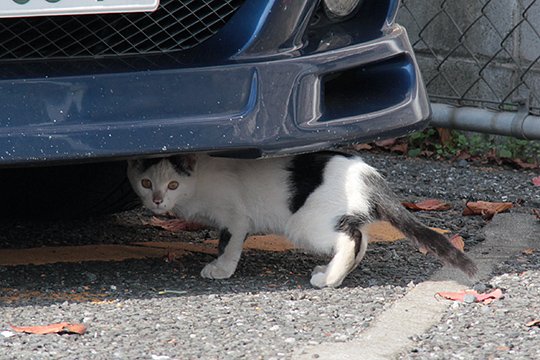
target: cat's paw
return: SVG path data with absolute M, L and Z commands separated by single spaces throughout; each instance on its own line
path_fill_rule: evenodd
M 232 267 L 224 266 L 216 260 L 206 265 L 202 270 L 200 274 L 203 278 L 214 279 L 226 279 L 232 276 L 236 268 Z
M 312 276 L 310 281 L 311 285 L 315 287 L 322 288 L 327 286 L 326 281 L 326 274 L 323 272 L 316 272 L 316 274 L 314 269 L 314 272 Z
M 328 266 L 318 266 L 314 268 L 310 282 L 314 287 L 322 288 L 326 287 L 330 287 L 334 288 L 340 286 L 344 278 L 339 278 L 329 277 L 326 271 Z

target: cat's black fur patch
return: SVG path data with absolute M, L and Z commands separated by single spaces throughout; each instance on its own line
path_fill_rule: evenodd
M 141 173 L 146 171 L 147 170 L 151 167 L 159 163 L 164 158 L 151 158 L 147 159 L 141 159 L 137 160 L 136 165 L 137 163 L 137 168 Z
M 361 246 L 362 242 L 362 238 L 361 227 L 366 224 L 372 220 L 370 216 L 363 214 L 355 214 L 353 215 L 344 215 L 340 217 L 336 224 L 335 229 L 348 235 L 355 243 L 355 257 L 359 253 Z
M 190 176 L 193 170 L 194 162 L 194 158 L 188 155 L 180 155 L 178 156 L 173 156 L 168 158 L 168 159 L 178 174 L 183 175 Z
M 146 171 L 151 167 L 157 164 L 163 160 L 169 161 L 172 165 L 176 172 L 182 175 L 190 176 L 193 170 L 194 162 L 194 158 L 188 155 L 181 155 L 177 156 L 173 156 L 165 158 L 156 158 L 140 159 L 136 160 L 136 167 L 138 171 L 142 173 Z
M 231 239 L 232 235 L 227 228 L 223 229 L 222 229 L 220 233 L 220 237 L 218 243 L 218 256 L 221 256 L 224 252 Z M 247 238 L 247 233 L 244 239 L 244 240 L 244 243 Z
M 220 235 L 218 245 L 218 254 L 219 256 L 223 254 L 229 242 L 232 235 L 231 234 L 228 230 L 229 229 L 222 229 L 220 233 Z
M 287 169 L 290 173 L 289 178 L 290 195 L 289 200 L 289 209 L 293 214 L 302 207 L 310 194 L 320 186 L 323 180 L 323 172 L 329 160 L 336 156 L 352 157 L 354 155 L 335 151 L 325 151 L 321 152 L 311 153 L 294 156 Z

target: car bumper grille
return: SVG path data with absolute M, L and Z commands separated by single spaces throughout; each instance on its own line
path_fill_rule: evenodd
M 33 17 L 9 19 L 0 19 L 0 60 L 33 60 L 79 58 L 89 58 L 115 56 L 152 54 L 186 50 L 200 44 L 221 29 L 244 1 L 240 0 L 162 0 L 159 8 L 153 13 L 108 14 L 92 15 Z

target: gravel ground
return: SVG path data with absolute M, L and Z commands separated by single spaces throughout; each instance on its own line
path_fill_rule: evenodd
M 82 336 L 65 336 L 55 337 L 18 335 L 0 340 L 0 358 L 12 358 L 11 354 L 17 354 L 17 358 L 42 358 L 47 354 L 54 358 L 110 358 L 113 353 L 120 358 L 148 358 L 152 355 L 183 359 L 246 358 L 285 358 L 297 347 L 327 341 L 342 342 L 351 339 L 368 326 L 375 316 L 404 294 L 410 281 L 421 282 L 439 266 L 433 260 L 428 261 L 405 241 L 387 245 L 376 244 L 371 247 L 363 267 L 350 276 L 341 289 L 315 290 L 309 284 L 309 274 L 313 266 L 326 260 L 298 252 L 278 253 L 251 251 L 244 256 L 237 274 L 229 280 L 219 282 L 201 279 L 197 272 L 213 257 L 196 253 L 180 262 L 167 263 L 160 259 L 126 261 L 115 263 L 60 264 L 3 268 L 0 274 L 2 313 L 0 330 L 9 330 L 8 324 L 22 325 L 51 323 L 65 321 L 86 323 L 89 332 Z M 180 294 L 158 295 L 163 288 L 186 293 Z
M 296 288 L 271 291 L 256 287 L 253 292 L 240 291 L 235 285 L 218 292 L 213 289 L 207 294 L 164 297 L 160 298 L 116 300 L 99 304 L 85 303 L 65 303 L 33 307 L 33 318 L 53 322 L 66 321 L 66 313 L 73 315 L 72 321 L 83 321 L 90 329 L 84 336 L 30 337 L 26 335 L 17 335 L 0 342 L 5 354 L 2 358 L 12 358 L 11 354 L 17 354 L 17 358 L 57 358 L 61 355 L 71 359 L 149 358 L 153 355 L 180 359 L 269 358 L 282 358 L 289 354 L 300 344 L 316 344 L 323 341 L 342 342 L 352 338 L 369 325 L 375 314 L 402 294 L 403 290 L 390 286 L 363 288 L 345 288 L 334 291 L 315 291 L 311 289 Z M 27 309 L 17 307 L 5 309 L 3 316 L 6 322 L 18 322 L 32 314 Z M 343 298 L 350 299 L 345 308 Z M 350 301 L 354 295 L 360 301 Z
M 465 161 L 454 162 L 442 161 L 435 161 L 418 158 L 407 158 L 400 156 L 373 153 L 363 155 L 366 161 L 381 171 L 392 185 L 395 191 L 405 197 L 437 197 L 449 201 L 454 201 L 463 203 L 467 200 L 472 201 L 508 201 L 521 203 L 526 207 L 540 207 L 540 190 L 531 183 L 532 178 L 540 174 L 539 169 L 529 170 L 512 169 L 505 167 L 477 164 L 471 164 Z
M 393 243 L 372 244 L 359 268 L 348 276 L 341 289 L 315 290 L 309 284 L 309 273 L 313 267 L 328 260 L 298 251 L 279 253 L 256 251 L 246 252 L 234 277 L 224 281 L 212 281 L 199 278 L 198 272 L 213 256 L 196 253 L 172 262 L 156 259 L 33 266 L 0 267 L 0 332 L 9 330 L 8 324 L 31 325 L 62 321 L 83 322 L 89 326 L 86 335 L 39 336 L 27 335 L 0 336 L 0 359 L 84 358 L 107 359 L 113 358 L 182 359 L 289 358 L 295 348 L 321 342 L 342 342 L 357 336 L 382 311 L 406 293 L 410 282 L 418 283 L 425 280 L 440 266 L 435 259 L 421 255 L 405 241 Z M 540 207 L 540 191 L 529 181 L 539 173 L 452 163 L 410 159 L 387 154 L 367 153 L 364 158 L 383 172 L 402 200 L 412 201 L 436 197 L 450 202 L 454 209 L 444 212 L 423 212 L 418 214 L 426 224 L 448 229 L 463 236 L 468 248 L 483 240 L 482 229 L 486 222 L 481 217 L 463 217 L 461 213 L 466 200 L 512 201 L 522 204 L 510 211 L 529 212 L 531 207 Z M 485 307 L 459 305 L 451 309 L 441 329 L 432 329 L 428 338 L 417 339 L 416 351 L 403 356 L 421 358 L 431 352 L 443 354 L 434 350 L 438 341 L 457 336 L 446 355 L 451 355 L 472 341 L 474 331 L 482 331 L 490 337 L 493 348 L 483 348 L 484 339 L 478 351 L 482 355 L 512 356 L 511 351 L 521 351 L 514 338 L 528 336 L 534 338 L 536 329 L 523 326 L 539 309 L 529 302 L 524 307 L 522 296 L 532 285 L 538 289 L 539 276 L 533 268 L 521 276 L 503 274 L 516 274 L 537 255 L 533 254 L 524 261 L 516 259 L 500 269 L 502 276 L 492 279 L 492 285 L 507 288 L 506 298 L 487 307 L 494 319 L 489 325 L 467 325 L 467 318 L 473 322 L 486 313 Z M 112 243 L 155 240 L 200 242 L 217 236 L 212 230 L 175 234 L 146 226 L 140 222 L 149 215 L 141 209 L 101 219 L 55 222 L 20 221 L 0 224 L 0 248 L 22 248 L 49 245 Z M 467 330 L 452 336 L 455 326 L 468 326 Z M 183 293 L 160 295 L 157 291 L 171 289 Z M 523 317 L 505 315 L 509 311 L 522 312 Z M 498 351 L 497 346 L 508 346 L 510 351 Z

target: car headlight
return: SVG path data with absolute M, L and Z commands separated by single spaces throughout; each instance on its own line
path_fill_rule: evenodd
M 342 20 L 355 14 L 355 13 L 362 4 L 364 0 L 323 0 L 324 8 L 326 14 L 330 19 L 334 20 Z

